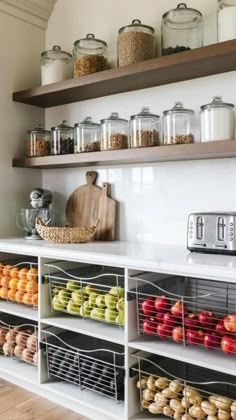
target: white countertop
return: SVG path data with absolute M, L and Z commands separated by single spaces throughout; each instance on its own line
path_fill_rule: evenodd
M 8 238 L 4 239 L 0 239 L 0 252 L 6 252 L 27 255 L 31 255 L 49 258 L 102 264 L 105 265 L 145 270 L 166 273 L 210 278 L 220 280 L 236 281 L 236 256 L 217 255 L 194 253 L 190 253 L 185 247 L 172 245 L 120 241 L 108 242 L 94 242 L 83 244 L 50 244 L 44 241 L 31 241 L 20 238 Z

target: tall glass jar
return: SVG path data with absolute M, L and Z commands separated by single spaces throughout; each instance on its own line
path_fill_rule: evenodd
M 62 51 L 60 46 L 53 46 L 52 50 L 45 51 L 41 53 L 41 85 L 44 85 L 59 82 L 73 77 L 73 61 L 72 56 L 69 52 Z
M 74 42 L 73 56 L 74 62 L 74 78 L 79 78 L 79 77 L 108 69 L 108 65 L 106 56 L 107 46 L 106 42 L 100 39 L 96 39 L 94 34 L 88 33 L 85 38 L 81 39 Z
M 222 97 L 214 97 L 211 103 L 201 106 L 200 116 L 201 136 L 201 142 L 215 141 L 222 140 L 231 140 L 235 138 L 235 118 L 234 105 L 230 103 L 223 102 Z
M 38 125 L 38 126 L 31 130 L 27 130 L 27 157 L 33 157 L 48 156 L 50 153 L 50 131 L 44 130 L 41 124 Z
M 194 138 L 193 121 L 194 111 L 190 109 L 185 109 L 182 102 L 177 102 L 173 108 L 169 110 L 164 111 L 163 116 L 163 141 L 164 145 L 185 144 L 194 143 Z
M 80 123 L 76 124 L 75 125 L 75 153 L 86 152 L 95 152 L 100 150 L 100 124 L 94 123 L 91 118 L 92 117 L 87 117 L 85 120 Z
M 236 38 L 236 0 L 218 0 L 218 42 L 222 42 L 230 40 Z
M 53 155 L 66 154 L 70 154 L 74 153 L 74 127 L 69 126 L 67 121 L 63 120 L 58 126 L 54 127 L 52 127 L 51 132 L 51 154 Z
M 132 20 L 132 24 L 120 28 L 118 35 L 118 44 L 117 48 L 118 52 L 118 67 L 126 66 L 127 65 L 140 62 L 154 58 L 155 54 L 155 47 L 154 30 L 151 26 L 143 25 L 139 19 Z
M 128 120 L 119 118 L 119 114 L 117 112 L 113 112 L 109 118 L 101 120 L 101 150 L 105 151 L 106 150 L 117 150 L 124 149 L 128 148 Z
M 130 121 L 130 136 L 131 148 L 149 147 L 154 146 L 158 146 L 160 138 L 160 119 L 159 115 L 151 114 L 149 107 L 143 107 L 140 113 L 135 115 L 131 116 Z
M 165 13 L 162 18 L 161 34 L 162 42 L 162 54 L 163 56 L 180 52 L 200 47 L 203 45 L 204 30 L 203 17 L 200 11 L 190 8 L 189 9 L 185 3 L 179 3 L 176 9 L 173 9 Z

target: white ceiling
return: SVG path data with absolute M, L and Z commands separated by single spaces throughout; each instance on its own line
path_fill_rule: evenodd
M 51 14 L 55 4 L 57 0 L 0 0 L 0 11 L 14 16 L 20 19 L 28 22 L 41 28 L 46 29 L 48 20 Z

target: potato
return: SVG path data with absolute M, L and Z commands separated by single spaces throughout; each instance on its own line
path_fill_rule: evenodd
M 158 406 L 156 403 L 153 403 L 149 405 L 148 409 L 150 413 L 155 414 L 162 414 L 163 412 L 163 407 Z
M 20 331 L 20 327 L 15 327 L 11 329 L 7 332 L 5 339 L 6 337 L 6 341 L 11 342 L 13 345 L 15 342 L 16 336 L 19 331 Z
M 167 388 L 163 390 L 162 393 L 165 397 L 170 399 L 178 397 L 176 396 L 178 395 L 174 392 L 173 392 L 169 390 L 171 389 Z
M 142 408 L 147 409 L 148 409 L 148 408 L 150 404 L 148 401 L 142 400 L 142 404 L 141 402 Z
M 156 390 L 155 381 L 155 380 L 153 376 L 149 376 L 149 377 L 147 381 L 147 388 L 152 391 L 155 391 Z
M 154 399 L 155 403 L 161 407 L 163 407 L 167 405 L 168 404 L 168 400 L 167 399 L 162 393 L 163 392 L 157 392 L 154 397 Z
M 207 420 L 218 420 L 218 417 L 217 416 L 213 416 L 209 415 L 207 418 Z
M 139 380 L 137 383 L 137 387 L 138 389 L 142 388 L 140 389 L 145 389 L 147 386 L 147 378 L 142 378 L 140 382 Z
M 165 416 L 172 417 L 174 416 L 174 412 L 171 408 L 170 406 L 166 405 L 167 406 L 163 407 L 163 413 Z
M 0 330 L 0 346 L 1 346 L 5 343 L 6 339 L 6 334 L 8 333 L 9 329 L 6 327 L 1 327 Z
M 174 380 L 170 382 L 169 387 L 169 388 L 172 392 L 181 393 L 183 389 L 183 383 L 181 381 L 177 380 Z
M 22 360 L 23 360 L 28 363 L 33 363 L 33 355 L 26 347 L 22 352 Z
M 218 396 L 217 395 L 213 395 L 208 398 L 211 403 L 216 404 L 216 403 Z
M 189 408 L 191 404 L 190 403 L 188 398 L 187 397 L 183 397 L 181 401 L 183 408 L 185 409 Z
M 192 406 L 189 410 L 189 412 L 190 416 L 198 419 L 204 419 L 206 417 L 206 413 L 204 412 L 200 406 Z
M 220 396 L 218 396 L 215 402 L 216 407 L 219 409 L 225 410 L 229 410 L 232 403 L 232 400 L 228 398 Z
M 37 351 L 38 344 L 38 340 L 36 335 L 34 334 L 33 334 L 27 338 L 27 340 L 26 345 L 28 350 L 33 353 L 36 351 Z
M 13 347 L 11 343 L 7 342 L 5 342 L 3 346 L 3 351 L 6 356 L 11 356 L 13 353 L 14 348 Z
M 180 400 L 176 399 L 171 399 L 170 402 L 170 406 L 174 411 L 180 413 L 178 414 L 182 414 L 184 412 L 184 408 L 183 408 Z
M 209 416 L 215 416 L 215 415 L 217 411 L 217 410 L 216 406 L 212 403 L 206 400 L 202 402 L 201 405 L 202 410 Z
M 146 401 L 153 401 L 154 399 L 154 397 L 155 393 L 147 388 L 147 390 L 146 388 L 143 392 L 143 399 Z
M 189 386 L 186 386 L 183 390 L 183 395 L 187 397 L 188 399 L 191 395 L 192 396 L 200 395 L 198 391 L 196 389 Z
M 231 406 L 230 408 L 232 412 L 236 412 L 236 401 L 234 401 Z
M 220 408 L 218 411 L 218 419 L 221 420 L 229 420 L 230 416 L 230 412 L 228 410 L 222 409 Z
M 167 378 L 163 377 L 159 377 L 155 382 L 155 385 L 157 388 L 164 389 L 168 387 L 169 387 L 170 380 Z
M 33 356 L 33 364 L 36 365 L 38 364 L 38 352 L 36 351 Z
M 189 414 L 185 414 L 182 416 L 182 420 L 194 420 Z
M 189 399 L 190 404 L 196 406 L 200 406 L 201 404 L 203 399 L 201 395 L 199 394 L 191 394 L 188 399 Z
M 17 333 L 15 340 L 16 344 L 22 347 L 26 347 L 27 340 L 28 336 L 24 331 L 21 331 Z
M 24 347 L 22 347 L 19 345 L 17 345 L 14 349 L 14 355 L 17 357 L 21 359 L 22 357 L 22 353 L 24 349 Z
M 236 420 L 236 411 L 231 411 L 231 416 L 233 420 Z

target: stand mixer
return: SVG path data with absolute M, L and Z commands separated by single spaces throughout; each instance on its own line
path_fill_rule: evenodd
M 30 194 L 30 198 L 29 202 L 31 207 L 27 208 L 22 208 L 20 212 L 17 216 L 17 226 L 22 230 L 26 231 L 28 235 L 24 239 L 31 240 L 39 240 L 42 238 L 38 234 L 35 227 L 35 223 L 37 216 L 42 220 L 43 224 L 52 224 L 52 211 L 49 207 L 52 202 L 52 194 L 50 190 L 39 188 L 35 188 Z

